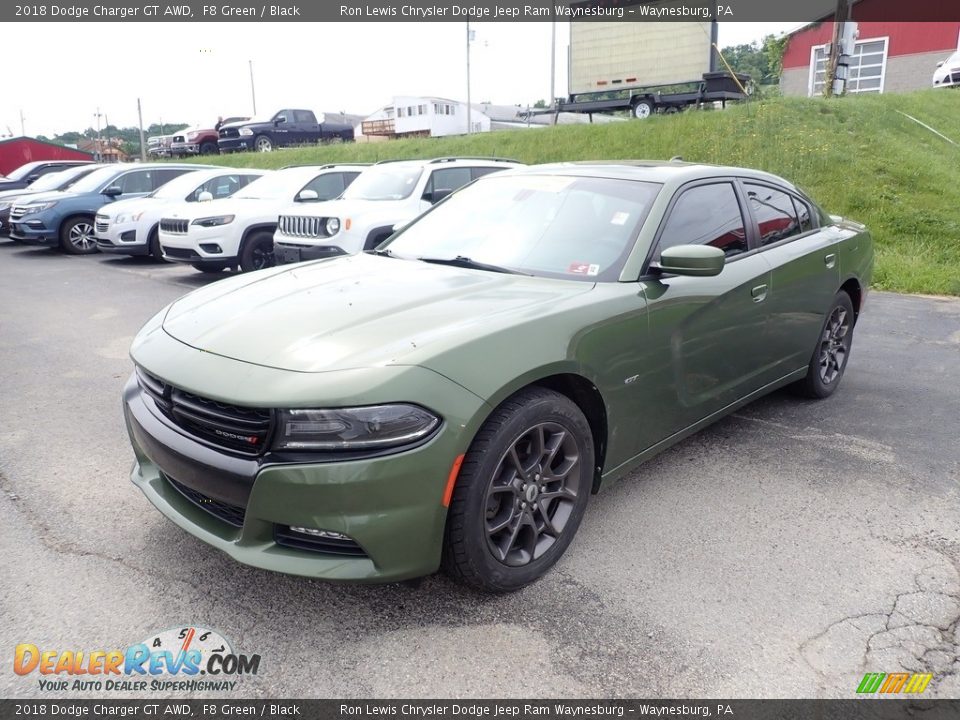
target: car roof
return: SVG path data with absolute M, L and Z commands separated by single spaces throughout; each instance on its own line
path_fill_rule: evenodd
M 441 157 L 422 159 L 389 160 L 380 161 L 375 165 L 390 165 L 402 167 L 410 167 L 421 168 L 431 165 L 451 165 L 466 164 L 473 166 L 501 167 L 505 166 L 524 166 L 519 161 L 507 158 L 485 157 L 453 156 L 455 157 Z
M 768 181 L 794 189 L 794 185 L 783 178 L 761 170 L 738 167 L 685 162 L 681 160 L 662 161 L 640 160 L 568 162 L 544 164 L 512 169 L 509 174 L 565 175 L 569 176 L 600 177 L 667 184 L 680 184 L 699 179 L 734 176 Z

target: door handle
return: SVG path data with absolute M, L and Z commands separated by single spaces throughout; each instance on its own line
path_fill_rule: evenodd
M 827 268 L 831 269 L 835 267 L 836 261 L 836 255 L 832 253 L 824 256 L 824 261 Z
M 768 290 L 768 286 L 765 284 L 763 284 L 752 288 L 751 293 L 754 302 L 758 303 L 764 301 L 767 295 Z

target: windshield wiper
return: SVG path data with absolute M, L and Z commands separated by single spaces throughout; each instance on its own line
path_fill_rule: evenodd
M 532 276 L 531 274 L 508 268 L 496 265 L 479 262 L 465 256 L 459 255 L 453 258 L 443 258 L 423 257 L 417 258 L 422 262 L 481 270 L 510 274 Z
M 388 248 L 380 249 L 375 248 L 364 251 L 367 254 L 369 254 L 386 257 L 396 257 L 392 251 Z

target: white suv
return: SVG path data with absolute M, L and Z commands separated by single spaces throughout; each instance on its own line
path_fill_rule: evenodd
M 514 161 L 491 158 L 438 158 L 431 160 L 414 160 L 381 162 L 365 170 L 338 200 L 307 206 L 290 206 L 281 212 L 274 237 L 274 254 L 278 264 L 360 252 L 377 246 L 394 232 L 394 225 L 407 223 L 459 188 L 486 174 L 523 166 Z
M 159 241 L 159 220 L 174 205 L 185 202 L 192 203 L 229 197 L 264 174 L 263 170 L 240 170 L 228 168 L 213 168 L 194 171 L 175 178 L 145 197 L 122 200 L 105 206 L 98 211 L 95 217 L 95 236 L 98 248 L 103 252 L 107 252 L 139 256 L 150 255 L 157 259 L 163 258 Z
M 942 62 L 938 64 L 933 77 L 933 87 L 960 87 L 960 49 L 958 51 Z
M 346 165 L 326 165 L 322 166 L 293 166 L 269 173 L 251 183 L 231 197 L 206 203 L 184 203 L 166 212 L 160 222 L 159 239 L 164 259 L 188 263 L 202 272 L 218 272 L 238 265 L 242 271 L 262 269 L 274 265 L 272 240 L 280 210 L 293 202 L 300 204 L 328 200 L 339 196 L 361 172 L 361 167 Z

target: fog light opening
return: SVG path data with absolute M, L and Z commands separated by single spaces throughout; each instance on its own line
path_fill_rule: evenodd
M 293 532 L 315 537 L 330 539 L 351 540 L 349 536 L 337 532 L 313 528 L 290 526 L 290 530 Z
M 213 243 L 207 243 L 205 244 L 200 244 L 200 248 L 205 252 L 211 254 L 222 254 L 222 249 L 219 244 Z

